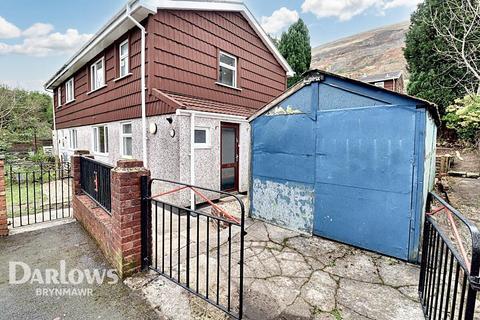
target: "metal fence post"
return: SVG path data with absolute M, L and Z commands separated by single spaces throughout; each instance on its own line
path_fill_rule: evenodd
M 479 276 L 480 262 L 480 233 L 478 229 L 471 229 L 472 243 L 472 255 L 470 275 L 468 293 L 467 297 L 466 308 L 465 319 L 469 320 L 474 318 L 475 307 L 477 294 L 480 289 L 480 280 Z
M 8 223 L 7 211 L 6 202 L 6 183 L 5 179 L 4 170 L 5 157 L 2 155 L 0 155 L 0 236 L 6 236 L 9 234 Z M 12 214 L 12 222 L 13 220 L 13 212 Z
M 140 181 L 141 189 L 141 244 L 142 248 L 141 249 L 142 269 L 145 270 L 150 265 L 151 261 L 151 234 L 150 230 L 151 226 L 151 203 L 150 196 L 151 198 L 150 180 L 148 176 L 141 176 L 141 183 Z

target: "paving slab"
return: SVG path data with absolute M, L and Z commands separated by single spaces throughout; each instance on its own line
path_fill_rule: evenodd
M 349 319 L 356 320 L 423 319 L 423 313 L 417 297 L 418 267 L 395 259 L 389 258 L 321 238 L 308 236 L 267 224 L 261 221 L 248 219 L 245 242 L 244 301 L 244 318 L 253 320 L 284 319 L 313 319 L 330 320 Z M 211 305 L 196 297 L 164 277 L 152 272 L 137 275 L 127 281 L 127 285 L 153 303 L 161 315 L 168 319 L 229 319 L 226 315 Z M 221 248 L 221 258 L 225 260 L 227 243 L 222 243 Z M 225 282 L 221 280 L 220 295 L 225 294 Z M 221 265 L 222 280 L 228 270 Z M 211 270 L 217 268 L 214 259 L 210 263 Z M 238 243 L 238 235 L 233 237 L 234 245 Z M 236 289 L 239 282 L 234 281 L 231 286 Z M 209 285 L 215 287 L 216 283 L 214 278 Z M 204 272 L 205 266 L 201 264 L 200 273 Z M 217 252 L 214 245 L 210 251 Z M 204 260 L 203 251 L 200 262 Z

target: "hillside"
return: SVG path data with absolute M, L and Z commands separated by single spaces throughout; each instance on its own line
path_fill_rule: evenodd
M 361 33 L 331 42 L 312 49 L 312 68 L 317 68 L 336 73 L 356 78 L 365 74 L 372 74 L 402 70 L 406 76 L 406 63 L 403 53 L 403 49 L 405 41 L 405 36 L 409 26 L 409 22 L 401 23 L 387 26 Z

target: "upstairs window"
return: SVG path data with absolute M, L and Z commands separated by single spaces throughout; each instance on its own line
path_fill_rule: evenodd
M 57 107 L 61 107 L 62 103 L 61 101 L 62 101 L 61 87 L 60 85 L 57 89 Z
M 77 139 L 77 129 L 70 129 L 69 132 L 69 148 L 73 150 L 78 148 Z
M 95 153 L 106 154 L 108 153 L 108 127 L 106 126 L 95 126 L 97 127 L 93 127 L 93 149 Z
M 219 52 L 219 74 L 218 83 L 227 86 L 237 88 L 237 58 L 231 55 L 227 54 L 223 52 Z
M 100 59 L 91 66 L 91 91 L 97 90 L 105 85 L 105 78 L 104 63 L 104 59 L 103 57 Z
M 129 44 L 128 40 L 126 40 L 119 45 L 119 76 L 120 78 L 125 76 L 129 74 Z
M 73 77 L 67 81 L 65 85 L 66 97 L 66 103 L 73 101 L 74 101 L 74 79 Z
M 130 123 L 122 123 L 121 140 L 121 146 L 122 156 L 125 157 L 132 157 L 132 147 L 133 143 L 132 130 L 132 123 L 128 122 Z

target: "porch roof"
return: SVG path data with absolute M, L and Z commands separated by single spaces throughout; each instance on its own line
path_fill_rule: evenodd
M 230 115 L 238 116 L 247 118 L 256 112 L 256 109 L 239 106 L 238 105 L 226 104 L 205 99 L 161 91 L 157 89 L 153 89 L 154 96 L 173 107 L 177 109 L 181 109 L 197 111 Z

